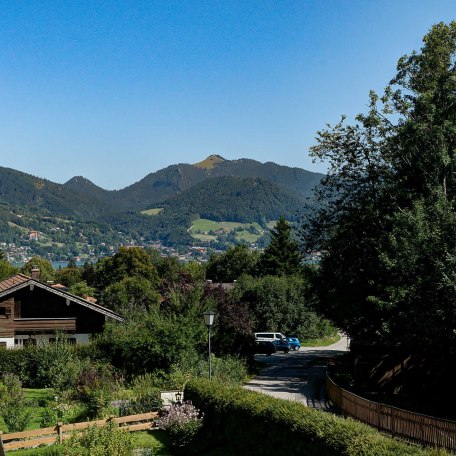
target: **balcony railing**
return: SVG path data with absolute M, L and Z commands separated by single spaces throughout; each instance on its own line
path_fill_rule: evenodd
M 15 318 L 14 321 L 15 331 L 27 332 L 31 332 L 54 331 L 76 331 L 76 318 Z

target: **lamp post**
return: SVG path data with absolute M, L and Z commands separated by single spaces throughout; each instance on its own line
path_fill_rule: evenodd
M 210 311 L 203 312 L 202 314 L 204 318 L 204 321 L 208 329 L 208 351 L 209 371 L 209 379 L 211 379 L 211 326 L 213 325 L 216 314 L 214 311 L 208 310 Z

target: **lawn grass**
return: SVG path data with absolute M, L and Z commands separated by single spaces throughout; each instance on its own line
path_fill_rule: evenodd
M 192 237 L 201 241 L 208 242 L 212 241 L 217 239 L 217 237 L 212 235 L 202 234 L 192 234 Z
M 247 227 L 251 225 L 249 224 L 237 222 L 220 222 L 220 227 L 226 231 L 232 231 L 237 228 L 240 227 Z
M 28 229 L 16 224 L 12 222 L 8 222 L 8 226 L 19 229 L 20 230 L 25 233 L 29 231 Z
M 301 340 L 300 342 L 302 347 L 322 347 L 331 345 L 337 342 L 341 339 L 341 335 L 337 335 L 335 336 L 318 339 L 309 339 Z
M 192 228 L 191 226 L 190 231 L 191 233 L 195 233 L 198 231 L 205 233 L 203 232 L 215 231 L 220 229 L 220 224 L 217 222 L 212 221 L 207 219 L 196 219 L 192 224 Z
M 152 208 L 147 210 L 141 211 L 141 214 L 153 216 L 153 215 L 157 215 L 164 209 L 162 208 Z
M 46 407 L 46 402 L 53 400 L 54 396 L 54 391 L 51 389 L 41 389 L 23 388 L 24 392 L 25 398 L 34 402 L 34 406 L 31 408 L 33 415 L 33 419 L 30 425 L 25 430 L 39 429 L 43 413 Z
M 257 235 L 249 232 L 247 231 L 236 232 L 236 238 L 238 241 L 242 240 L 248 243 L 255 243 L 261 235 Z

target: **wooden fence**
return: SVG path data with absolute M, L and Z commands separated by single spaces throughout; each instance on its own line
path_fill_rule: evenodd
M 7 450 L 12 450 L 33 447 L 43 444 L 61 443 L 66 439 L 70 438 L 73 432 L 83 430 L 95 425 L 102 426 L 110 422 L 117 423 L 122 430 L 130 431 L 136 431 L 150 429 L 153 425 L 153 421 L 157 416 L 158 412 L 151 412 L 147 413 L 120 417 L 112 417 L 106 420 L 102 420 L 69 424 L 58 423 L 57 426 L 27 431 L 4 434 L 0 434 L 0 456 L 4 456 Z
M 344 415 L 357 419 L 393 436 L 424 445 L 445 448 L 452 451 L 456 451 L 456 422 L 432 417 L 415 413 L 365 399 L 350 392 L 340 387 L 327 375 L 326 382 L 326 388 L 329 399 L 341 410 Z

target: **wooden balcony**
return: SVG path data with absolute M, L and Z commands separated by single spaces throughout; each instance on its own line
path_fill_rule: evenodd
M 33 332 L 76 331 L 76 318 L 14 318 L 14 326 L 15 332 L 24 332 L 26 333 Z

